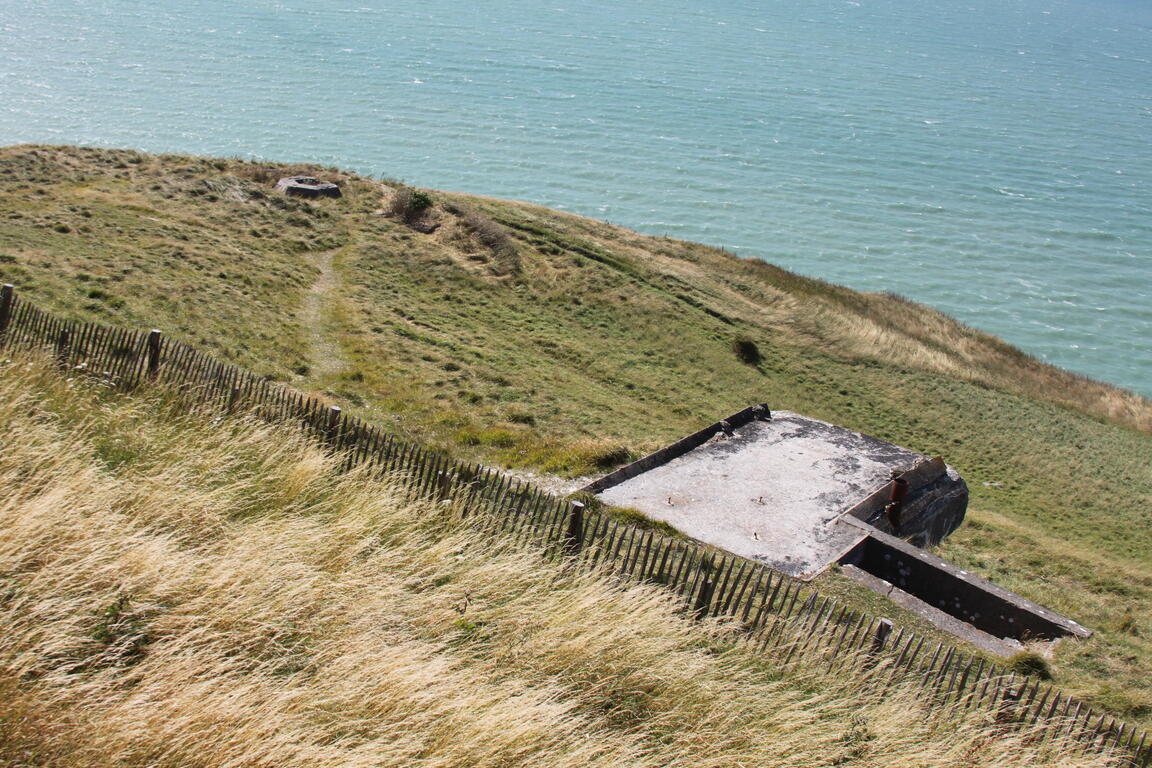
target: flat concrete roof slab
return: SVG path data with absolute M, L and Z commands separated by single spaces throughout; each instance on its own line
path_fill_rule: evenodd
M 790 412 L 773 412 L 770 420 L 756 420 L 737 428 L 732 436 L 722 434 L 680 456 L 600 492 L 600 497 L 609 504 L 638 509 L 650 518 L 666 522 L 687 535 L 799 578 L 812 578 L 868 535 L 858 527 L 837 523 L 837 517 L 890 481 L 890 470 L 908 468 L 926 456 L 850 430 Z

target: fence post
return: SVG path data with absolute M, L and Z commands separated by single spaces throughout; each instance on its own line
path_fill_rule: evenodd
M 0 348 L 4 345 L 7 335 L 7 333 L 10 322 L 15 290 L 13 284 L 4 284 L 0 290 Z
M 566 553 L 574 555 L 579 553 L 583 546 L 584 537 L 583 532 L 585 503 L 573 500 L 570 505 L 567 529 L 564 537 L 563 548 Z
M 437 483 L 438 499 L 443 502 L 450 501 L 452 496 L 452 490 L 453 486 L 452 479 L 452 471 L 450 466 L 446 465 L 446 468 L 438 471 Z
M 694 602 L 694 615 L 697 620 L 701 620 L 707 616 L 716 583 L 710 577 L 713 569 L 711 555 L 706 559 L 702 559 L 700 564 L 701 576 L 701 583 Z
M 869 656 L 874 656 L 880 653 L 883 649 L 893 629 L 893 625 L 892 621 L 886 618 L 881 618 L 875 628 L 872 643 L 869 652 Z
M 55 344 L 55 361 L 58 367 L 62 369 L 66 369 L 70 357 L 71 349 L 71 331 L 67 328 L 62 328 L 59 332 Z
M 158 376 L 160 361 L 160 344 L 162 332 L 158 329 L 152 329 L 148 335 L 146 348 L 147 352 L 147 361 L 146 372 L 149 379 L 154 379 Z

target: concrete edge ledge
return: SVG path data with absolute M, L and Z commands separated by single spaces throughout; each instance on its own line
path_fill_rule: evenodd
M 770 411 L 765 404 L 756 404 L 743 409 L 694 433 L 618 469 L 579 489 L 579 492 L 598 493 L 606 489 L 620 484 L 638 475 L 669 462 L 703 445 L 718 432 L 723 431 L 725 422 L 731 430 L 739 429 L 767 413 L 770 419 Z

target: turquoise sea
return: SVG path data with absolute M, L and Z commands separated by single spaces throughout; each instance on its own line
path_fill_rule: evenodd
M 536 0 L 386 2 L 353 0 L 0 0 L 0 142 L 80 143 L 164 151 L 318 161 L 417 184 L 534 201 L 656 233 L 703 241 L 860 289 L 898 292 L 993 333 L 1054 364 L 1152 395 L 1152 4 L 1145 0 L 651 0 L 647 2 Z

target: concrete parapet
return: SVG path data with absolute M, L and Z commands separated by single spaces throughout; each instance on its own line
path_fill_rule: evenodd
M 602 477 L 580 489 L 583 492 L 596 494 L 620 484 L 649 470 L 662 465 L 701 446 L 718 435 L 725 435 L 743 427 L 752 421 L 758 419 L 771 420 L 771 412 L 765 404 L 750 406 L 741 410 L 665 447 L 643 457 Z

